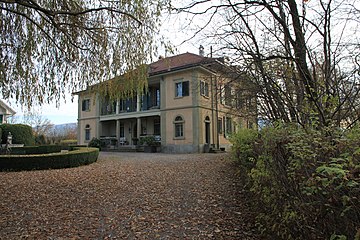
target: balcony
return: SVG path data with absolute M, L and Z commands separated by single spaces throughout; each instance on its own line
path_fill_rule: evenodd
M 137 112 L 137 108 L 139 107 L 139 111 L 147 111 L 156 109 L 160 109 L 160 85 L 154 85 L 150 86 L 147 92 L 139 98 L 139 106 L 138 106 L 138 101 L 137 97 L 130 98 L 123 100 L 113 101 L 106 98 L 101 101 L 100 112 L 100 116 L 106 116 L 125 113 Z

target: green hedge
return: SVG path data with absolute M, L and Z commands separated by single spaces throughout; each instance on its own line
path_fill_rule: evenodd
M 33 135 L 33 131 L 31 127 L 31 126 L 26 125 L 22 124 L 1 124 L 0 127 L 2 130 L 2 144 L 6 144 L 9 132 L 11 132 L 12 136 L 12 143 L 15 144 L 23 144 L 29 146 L 30 144 L 30 146 L 35 144 L 35 139 Z
M 16 155 L 35 154 L 43 154 L 60 152 L 64 149 L 62 146 L 58 145 L 43 145 L 39 146 L 32 146 L 18 147 L 14 147 L 10 149 L 10 154 L 12 155 Z
M 60 145 L 65 145 L 70 146 L 77 145 L 77 140 L 75 139 L 65 139 L 67 140 L 62 140 L 60 141 Z
M 96 148 L 76 148 L 72 151 L 61 153 L 40 154 L 34 155 L 0 155 L 0 170 L 3 171 L 34 170 L 51 169 L 55 169 L 75 167 L 92 163 L 97 161 L 99 150 Z

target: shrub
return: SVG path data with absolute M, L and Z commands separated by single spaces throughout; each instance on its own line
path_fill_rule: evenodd
M 42 134 L 40 135 L 35 136 L 35 144 L 38 145 L 42 145 L 46 144 L 46 140 L 45 135 Z
M 101 140 L 94 137 L 89 143 L 88 146 L 91 147 L 98 148 L 100 149 L 102 145 L 102 144 Z
M 73 145 L 77 145 L 77 140 L 75 139 L 68 139 L 66 140 L 60 140 L 60 145 L 67 145 L 68 146 Z
M 360 225 L 360 206 L 358 198 L 360 194 L 360 128 L 355 128 L 349 131 L 344 131 L 333 128 L 318 129 L 311 127 L 300 128 L 292 125 L 280 124 L 274 127 L 264 128 L 254 139 L 254 134 L 235 135 L 232 140 L 234 144 L 234 153 L 245 172 L 253 194 L 257 201 L 253 201 L 254 207 L 258 212 L 257 217 L 258 227 L 265 233 L 283 239 L 326 239 L 355 238 L 356 232 Z M 252 164 L 248 164 L 247 158 L 253 160 Z
M 98 157 L 99 151 L 97 148 L 75 148 L 74 151 L 70 151 L 65 153 L 52 153 L 48 154 L 26 155 L 4 155 L 0 156 L 0 171 L 9 170 L 13 171 L 22 170 L 26 170 L 55 169 L 64 168 L 75 167 L 92 163 L 96 161 Z
M 2 142 L 4 145 L 7 141 L 7 138 L 10 131 L 12 135 L 12 143 L 15 144 L 34 145 L 35 143 L 33 133 L 31 126 L 26 125 L 22 124 L 1 124 L 0 127 L 2 130 Z
M 32 146 L 18 147 L 14 147 L 10 149 L 10 154 L 13 155 L 17 155 L 36 154 L 43 154 L 60 152 L 63 148 L 62 146 L 58 145 L 43 145 L 39 146 Z
M 233 149 L 236 159 L 237 159 L 241 162 L 240 166 L 246 166 L 242 169 L 244 170 L 251 169 L 255 161 L 257 154 L 255 145 L 259 144 L 256 141 L 258 133 L 257 130 L 253 129 L 249 129 L 241 128 L 238 132 L 233 134 L 231 138 L 231 141 L 233 145 Z
M 146 136 L 144 136 L 140 138 L 139 143 L 140 145 L 144 145 L 153 146 L 156 144 L 155 137 L 156 136 L 150 135 Z

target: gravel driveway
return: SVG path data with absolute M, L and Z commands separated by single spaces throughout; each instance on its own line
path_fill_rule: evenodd
M 102 152 L 97 162 L 91 165 L 68 169 L 21 172 L 0 172 L 0 239 L 163 239 L 257 239 L 252 232 L 253 227 L 249 218 L 251 214 L 243 202 L 243 197 L 237 180 L 236 171 L 227 154 L 184 154 L 180 155 L 168 154 L 123 153 L 108 153 Z

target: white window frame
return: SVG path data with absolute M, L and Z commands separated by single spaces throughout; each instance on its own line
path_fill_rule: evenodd
M 91 139 L 91 128 L 89 124 L 86 124 L 85 127 L 85 142 L 89 142 Z
M 208 98 L 209 96 L 209 83 L 205 81 L 200 81 L 200 95 Z
M 90 111 L 90 99 L 88 98 L 86 98 L 82 100 L 82 111 L 86 111 L 86 112 Z
M 174 120 L 173 125 L 174 123 L 174 139 L 176 140 L 180 140 L 185 139 L 185 122 L 183 117 L 179 115 L 177 115 Z M 179 135 L 177 135 L 178 131 L 177 133 L 177 127 L 181 127 L 181 134 Z
M 180 98 L 185 97 L 190 95 L 190 81 L 186 80 L 179 80 L 175 81 L 175 98 Z M 184 85 L 184 83 L 187 83 L 188 87 L 187 85 L 187 93 L 183 90 L 185 90 Z

